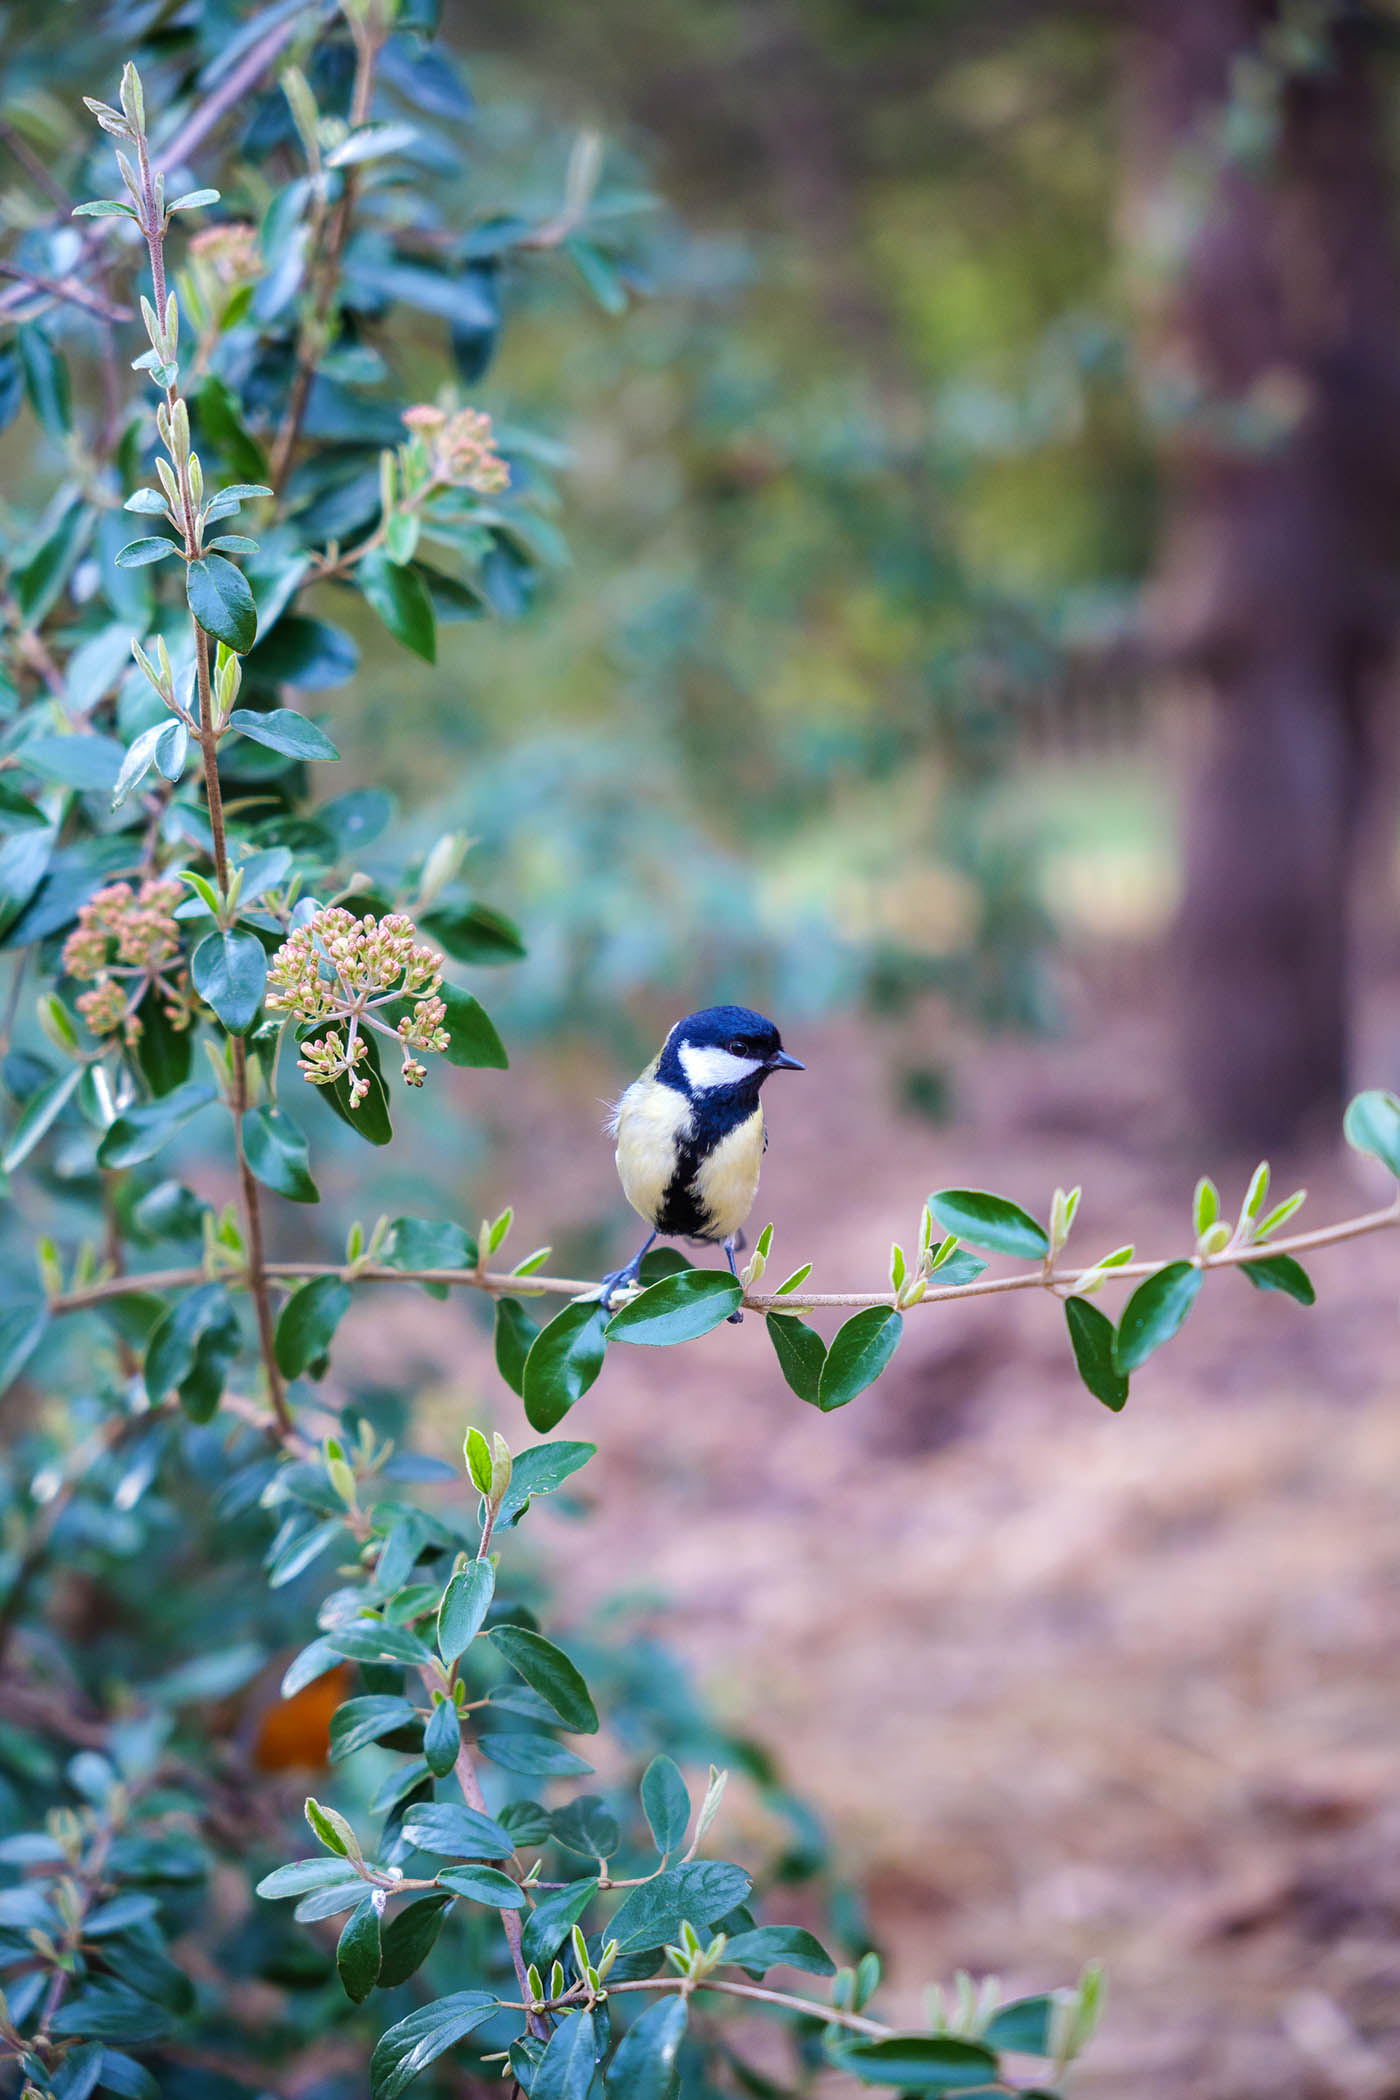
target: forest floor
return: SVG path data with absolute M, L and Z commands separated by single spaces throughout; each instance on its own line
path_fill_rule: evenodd
M 1111 1416 L 1077 1382 L 1059 1308 L 1037 1293 L 913 1312 L 890 1372 L 844 1412 L 823 1418 L 786 1390 L 760 1320 L 667 1354 L 618 1348 L 565 1432 L 597 1439 L 587 1555 L 575 1526 L 543 1526 L 571 1613 L 624 1590 L 658 1596 L 649 1623 L 688 1659 L 722 1715 L 782 1750 L 789 1779 L 825 1813 L 845 1868 L 863 1882 L 898 2010 L 917 2020 L 921 1985 L 965 1967 L 1031 1990 L 1071 1979 L 1089 1956 L 1109 1962 L 1110 2013 L 1073 2086 L 1081 2100 L 1374 2100 L 1400 2093 L 1400 1677 L 1395 1666 L 1400 1580 L 1400 1236 L 1381 1235 L 1317 1257 L 1314 1311 L 1225 1275 L 1211 1281 L 1179 1339 L 1137 1375 L 1126 1413 Z M 1164 1021 L 1141 1011 L 1081 1039 L 954 1046 L 955 1117 L 935 1126 L 891 1108 L 891 1042 L 847 1022 L 793 1043 L 812 1069 L 769 1089 L 772 1140 L 756 1222 L 776 1220 L 775 1276 L 812 1258 L 814 1288 L 882 1288 L 891 1237 L 912 1239 L 925 1193 L 948 1184 L 990 1186 L 1042 1212 L 1055 1183 L 1085 1185 L 1074 1245 L 1088 1258 L 1130 1238 L 1148 1255 L 1186 1252 L 1198 1155 L 1164 1089 Z M 525 1066 L 511 1080 L 532 1098 L 528 1139 L 508 1156 L 499 1187 L 539 1191 L 517 1229 L 521 1252 L 561 1217 L 596 1221 L 613 1201 L 596 1100 L 609 1083 Z M 455 1424 L 469 1406 L 520 1439 L 481 1333 L 462 1309 L 417 1301 L 403 1313 Z M 1306 1179 L 1312 1192 L 1299 1225 L 1343 1217 L 1384 1199 L 1385 1183 L 1339 1145 L 1277 1170 L 1278 1194 Z M 1400 1063 L 1400 1020 L 1377 1017 L 1366 1071 L 1392 1080 Z M 366 1370 L 388 1341 L 381 1304 L 363 1330 Z M 1221 1178 L 1237 1204 L 1249 1162 Z

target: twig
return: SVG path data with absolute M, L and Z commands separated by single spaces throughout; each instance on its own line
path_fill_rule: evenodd
M 518 1910 L 502 1909 L 499 1914 L 522 1999 L 530 1997 L 527 1970 L 523 1954 L 523 1930 Z M 463 1738 L 455 1764 L 455 1773 L 467 1805 L 485 1817 L 489 1812 L 468 1743 Z M 429 1666 L 425 1666 L 418 1672 L 430 1699 L 434 1689 L 442 1689 L 442 1681 Z M 537 2015 L 529 2013 L 526 2018 L 529 2031 L 539 2039 L 548 2039 L 549 2025 Z
M 758 1986 L 708 1976 L 690 1984 L 687 1988 L 775 2004 L 783 2009 L 819 2019 L 828 2024 L 838 2024 L 876 2038 L 888 2036 L 895 2031 L 885 2024 L 812 2000 Z M 676 1976 L 604 1984 L 604 1995 L 634 1991 L 666 1991 L 681 1993 L 686 1989 L 686 1980 Z M 549 2001 L 549 2009 L 570 2007 L 579 2001 L 571 1992 L 565 1999 Z
M 115 1452 L 132 1434 L 159 1418 L 160 1410 L 149 1409 L 142 1412 L 115 1416 L 81 1444 L 70 1458 L 59 1486 L 37 1515 L 5 1596 L 0 1605 L 0 1663 L 2 1665 L 32 1583 L 43 1563 L 53 1534 L 94 1462 Z
M 241 1037 L 232 1037 L 233 1086 L 230 1101 L 247 1263 L 244 1280 L 254 1305 L 269 1400 L 282 1440 L 291 1439 L 294 1429 L 275 1352 L 275 1332 L 267 1284 L 259 1189 L 245 1156 L 241 1121 L 248 1105 L 246 1047 Z M 218 759 L 219 731 L 215 716 L 208 634 L 192 612 L 199 714 L 197 729 L 211 830 L 214 866 L 220 897 L 227 899 L 231 882 Z M 142 129 L 136 139 L 142 193 L 143 231 L 148 246 L 157 320 L 164 326 L 167 296 L 164 256 L 164 230 L 146 138 Z M 200 515 L 192 482 L 188 450 L 171 448 L 177 476 L 186 563 L 197 559 L 201 551 Z M 173 420 L 180 398 L 173 377 L 165 386 L 166 409 Z
M 386 1266 L 272 1260 L 265 1263 L 265 1274 L 282 1280 L 334 1276 L 346 1282 L 434 1283 L 485 1291 L 492 1296 L 544 1294 L 579 1299 L 601 1290 L 598 1281 L 453 1268 L 404 1269 Z M 1202 1271 L 1244 1266 L 1278 1255 L 1307 1253 L 1400 1225 L 1400 1196 L 1388 1207 L 1306 1233 L 1226 1249 L 1218 1254 L 1139 1260 L 1114 1267 L 1105 1280 L 1139 1278 L 1154 1274 L 1173 1260 L 1185 1258 Z M 1068 1291 L 1095 1265 L 1091 1263 L 1044 1273 L 1042 1268 L 1012 1276 L 978 1279 L 962 1285 L 929 1286 L 918 1306 L 1033 1289 Z M 58 1315 L 133 1291 L 179 1288 L 206 1280 L 202 1269 L 186 1268 L 105 1279 L 52 1297 L 49 1309 Z M 891 1291 L 814 1293 L 799 1290 L 786 1294 L 745 1292 L 743 1307 L 760 1313 L 837 1308 L 895 1307 L 898 1295 Z
M 240 1036 L 233 1038 L 234 1092 L 231 1107 L 241 1203 L 247 1240 L 247 1285 L 254 1308 L 270 1403 L 283 1441 L 289 1440 L 295 1431 L 275 1353 L 275 1328 L 269 1295 L 259 1187 L 247 1160 L 242 1133 L 243 1116 L 248 1106 L 246 1045 Z
M 108 322 L 123 322 L 132 319 L 131 308 L 112 304 L 92 292 L 71 276 L 55 279 L 6 259 L 0 259 L 0 277 L 9 278 L 53 299 L 74 304 Z
M 183 163 L 229 110 L 238 104 L 300 27 L 306 10 L 295 12 L 268 30 L 206 96 L 202 94 L 184 123 L 168 142 L 160 142 L 157 147 L 162 166 L 175 167 Z
M 42 158 L 30 145 L 16 127 L 7 120 L 0 118 L 0 140 L 56 207 L 66 213 L 69 207 L 69 198 L 62 185 Z
M 281 495 L 302 426 L 316 370 L 326 347 L 327 333 L 338 290 L 341 259 L 351 226 L 358 189 L 358 168 L 353 164 L 343 171 L 339 196 L 327 220 L 319 208 L 309 235 L 314 257 L 310 304 L 299 335 L 296 366 L 269 460 L 268 479 L 275 493 Z M 357 11 L 346 11 L 356 46 L 357 60 L 349 119 L 352 132 L 368 122 L 373 94 L 375 66 L 383 33 Z
M 202 97 L 181 128 L 159 150 L 162 164 L 174 167 L 183 162 L 227 112 L 240 101 L 299 28 L 303 16 L 298 12 L 270 29 L 209 93 Z M 100 226 L 94 225 L 84 236 L 78 266 L 83 267 L 104 240 Z M 24 304 L 29 290 L 0 294 L 0 316 Z M 45 185 L 56 202 L 61 204 L 66 220 L 69 202 L 56 185 Z M 19 154 L 12 137 L 3 141 Z

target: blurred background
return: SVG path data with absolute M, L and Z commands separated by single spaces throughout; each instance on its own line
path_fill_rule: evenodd
M 500 981 L 532 1106 L 503 1078 L 472 1194 L 519 1204 L 528 1245 L 571 1227 L 570 1260 L 618 1260 L 624 1240 L 597 1109 L 688 1005 L 731 994 L 770 1008 L 812 1071 L 775 1097 L 761 1214 L 826 1287 L 873 1286 L 929 1186 L 970 1181 L 1030 1201 L 1083 1180 L 1083 1243 L 1176 1250 L 1197 1171 L 1240 1182 L 1262 1148 L 1332 1216 L 1379 1196 L 1335 1139 L 1346 1089 L 1396 1080 L 1396 810 L 1390 651 L 1400 577 L 1400 346 L 1395 241 L 1400 18 L 1389 8 L 1202 0 L 1092 6 L 774 1 L 497 6 L 448 9 L 478 97 L 477 149 L 526 185 L 558 183 L 558 134 L 533 158 L 537 119 L 603 134 L 611 180 L 659 202 L 621 227 L 616 276 L 559 356 L 558 284 L 511 287 L 508 354 L 472 397 L 555 441 L 568 558 L 518 625 L 467 628 L 444 669 L 347 689 L 364 777 L 430 800 L 426 830 L 465 824 L 530 950 Z M 590 1399 L 605 1533 L 729 1717 L 779 1741 L 869 1891 L 872 1926 L 906 1992 L 959 1963 L 1042 1985 L 1068 1957 L 1111 1956 L 1114 2010 L 1080 2091 L 1215 2100 L 1400 2092 L 1400 1799 L 1395 1776 L 1395 1264 L 1384 1242 L 1321 1266 L 1313 1315 L 1224 1279 L 1115 1422 L 1077 1390 L 1047 1307 L 915 1317 L 897 1368 L 847 1416 L 818 1421 L 782 1393 L 761 1332 L 735 1337 L 733 1370 L 613 1363 Z M 447 1418 L 491 1388 L 488 1350 L 460 1308 L 406 1311 Z M 580 1597 L 608 1587 L 565 1561 Z
M 728 996 L 771 1010 L 810 1073 L 774 1089 L 763 1197 L 784 1269 L 814 1259 L 814 1288 L 875 1288 L 931 1187 L 985 1185 L 1042 1211 L 1052 1186 L 1083 1183 L 1082 1246 L 1180 1252 L 1199 1171 L 1237 1196 L 1262 1149 L 1320 1223 L 1381 1195 L 1336 1138 L 1346 1092 L 1395 1082 L 1400 1049 L 1392 638 L 1400 603 L 1400 281 L 1395 240 L 1400 8 L 1338 0 L 594 0 L 447 0 L 472 208 L 536 209 L 596 133 L 612 231 L 548 277 L 481 252 L 476 312 L 451 326 L 457 374 L 538 479 L 533 569 L 498 573 L 495 620 L 445 629 L 437 668 L 413 663 L 337 601 L 363 652 L 358 676 L 324 700 L 346 759 L 336 786 L 393 794 L 400 837 L 469 831 L 475 891 L 506 910 L 487 992 L 514 1070 L 436 1081 L 384 1161 L 345 1143 L 327 1217 L 406 1207 L 474 1220 L 513 1200 L 522 1238 L 581 1275 L 629 1250 L 601 1113 L 680 1011 Z M 1076 1383 L 1051 1309 L 1021 1300 L 914 1315 L 896 1368 L 848 1414 L 821 1420 L 788 1394 L 755 1322 L 675 1364 L 611 1361 L 576 1422 L 602 1449 L 589 1479 L 608 1575 L 550 1515 L 557 1564 L 580 1607 L 613 1595 L 619 1556 L 635 1571 L 631 1608 L 683 1650 L 728 1719 L 785 1745 L 788 1774 L 825 1812 L 902 1992 L 965 1965 L 1034 1989 L 1107 1955 L 1114 2006 L 1076 2090 L 1154 2100 L 1284 2100 L 1400 2094 L 1400 1787 L 1396 1784 L 1395 1267 L 1375 1240 L 1319 1261 L 1312 1314 L 1223 1276 L 1116 1420 Z M 365 1386 L 417 1369 L 425 1435 L 450 1448 L 464 1416 L 521 1428 L 471 1308 L 387 1298 L 352 1318 Z M 28 8 L 3 120 L 23 140 L 71 118 L 47 24 Z M 399 369 L 440 371 L 444 320 L 398 325 Z

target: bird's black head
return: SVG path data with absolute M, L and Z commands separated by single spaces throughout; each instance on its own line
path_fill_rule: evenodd
M 657 1071 L 658 1078 L 694 1097 L 723 1092 L 755 1094 L 765 1078 L 776 1069 L 804 1070 L 804 1065 L 784 1051 L 775 1023 L 753 1010 L 729 1005 L 705 1009 L 684 1017 L 670 1032 Z

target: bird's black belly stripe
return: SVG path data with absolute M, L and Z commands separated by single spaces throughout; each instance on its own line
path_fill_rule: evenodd
M 701 1164 L 729 1132 L 750 1118 L 759 1107 L 759 1087 L 755 1084 L 742 1089 L 728 1088 L 707 1098 L 704 1094 L 693 1097 L 690 1134 L 678 1148 L 672 1175 L 663 1195 L 655 1223 L 663 1235 L 717 1241 L 724 1236 L 714 1231 L 711 1219 L 693 1186 Z

